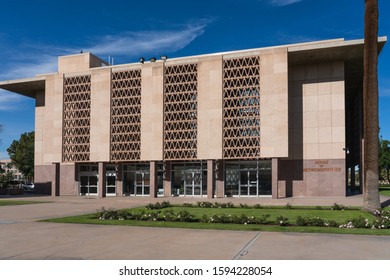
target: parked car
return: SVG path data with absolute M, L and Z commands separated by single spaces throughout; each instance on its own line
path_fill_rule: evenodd
M 33 184 L 35 183 L 27 183 L 23 185 L 23 189 L 26 190 L 34 190 L 35 185 Z

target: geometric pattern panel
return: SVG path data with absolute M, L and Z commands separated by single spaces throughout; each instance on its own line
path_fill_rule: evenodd
M 135 161 L 140 160 L 141 134 L 141 70 L 125 70 L 127 71 L 113 72 L 112 77 L 111 116 L 111 161 Z
M 260 158 L 260 57 L 247 57 L 245 58 L 239 58 L 227 59 L 223 61 L 223 157 L 227 159 Z
M 164 70 L 164 160 L 184 160 L 197 158 L 197 63 L 178 65 L 170 66 L 166 66 Z
M 90 160 L 90 127 L 91 105 L 91 75 L 84 75 L 82 76 L 77 76 L 64 78 L 64 92 L 63 96 L 64 100 L 63 105 L 63 139 L 62 148 L 63 152 L 62 158 L 63 162 L 85 162 Z

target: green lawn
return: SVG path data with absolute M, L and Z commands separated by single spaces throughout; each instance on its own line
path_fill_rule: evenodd
M 381 195 L 390 196 L 390 185 L 383 185 L 379 186 L 379 192 Z
M 48 203 L 50 202 L 33 201 L 14 200 L 0 200 L 0 206 L 5 206 L 20 205 L 33 204 L 44 203 Z
M 294 226 L 298 216 L 309 218 L 313 218 L 318 217 L 325 220 L 333 220 L 340 224 L 344 223 L 348 220 L 359 217 L 369 220 L 370 223 L 376 220 L 374 216 L 359 209 L 335 210 L 323 209 L 321 210 L 314 207 L 295 207 L 292 209 L 287 209 L 283 207 L 276 207 L 272 208 L 266 207 L 259 209 L 247 208 L 249 209 L 239 208 L 209 208 L 185 207 L 177 206 L 156 210 L 146 210 L 144 207 L 127 210 L 134 212 L 156 213 L 158 211 L 163 212 L 167 210 L 177 213 L 181 211 L 186 211 L 192 214 L 196 219 L 200 219 L 204 215 L 210 216 L 215 215 L 233 215 L 238 216 L 242 215 L 259 217 L 269 214 L 269 220 L 276 220 L 278 216 L 283 216 L 289 220 L 290 226 L 269 225 L 243 224 L 231 224 L 196 222 L 177 222 L 155 221 L 106 219 L 100 220 L 96 218 L 96 213 L 84 215 L 45 220 L 45 222 L 77 223 L 86 224 L 133 226 L 179 228 L 202 229 L 229 230 L 245 230 L 260 231 L 283 232 L 298 232 L 321 233 L 355 234 L 372 235 L 390 235 L 390 229 L 377 230 L 368 228 L 353 228 L 351 229 L 332 227 Z

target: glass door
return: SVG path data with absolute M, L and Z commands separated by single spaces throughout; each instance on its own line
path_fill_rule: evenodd
M 258 196 L 258 172 L 256 171 L 248 171 L 248 195 L 251 196 Z
M 137 172 L 135 178 L 135 187 L 134 194 L 137 195 L 149 195 L 150 193 L 150 173 L 142 172 Z
M 97 195 L 98 193 L 98 180 L 97 175 L 93 174 L 84 174 L 80 175 L 80 195 Z
M 190 196 L 198 196 L 202 195 L 202 173 L 198 171 L 186 171 L 185 173 L 185 177 L 184 194 Z
M 250 171 L 246 170 L 242 171 L 240 171 L 240 182 L 239 195 L 242 196 L 258 196 L 258 174 L 257 170 Z
M 239 196 L 248 196 L 248 171 L 240 171 L 240 179 L 239 192 Z

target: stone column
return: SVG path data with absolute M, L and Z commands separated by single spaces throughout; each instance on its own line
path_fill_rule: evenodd
M 171 162 L 167 161 L 165 162 L 164 163 L 164 183 L 163 181 L 164 187 L 164 195 L 165 197 L 169 197 L 172 195 L 171 190 Z
M 272 198 L 275 199 L 279 198 L 278 189 L 278 159 L 276 158 L 272 158 L 272 169 L 271 167 L 272 173 Z
M 99 162 L 98 165 L 98 196 L 99 198 L 103 198 L 106 197 L 106 163 L 104 162 Z
M 207 160 L 207 198 L 214 198 L 214 167 L 213 160 Z
M 123 196 L 123 165 L 122 163 L 118 163 L 116 166 L 116 195 L 119 196 Z
M 150 164 L 150 196 L 154 198 L 158 197 L 157 196 L 157 162 L 155 161 L 151 161 Z
M 53 175 L 51 189 L 51 195 L 54 196 L 59 196 L 60 180 L 60 163 L 53 163 L 54 170 L 53 171 Z
M 222 198 L 225 196 L 224 183 L 224 164 L 223 160 L 218 160 L 217 163 L 217 172 L 216 193 L 216 197 L 218 198 Z

